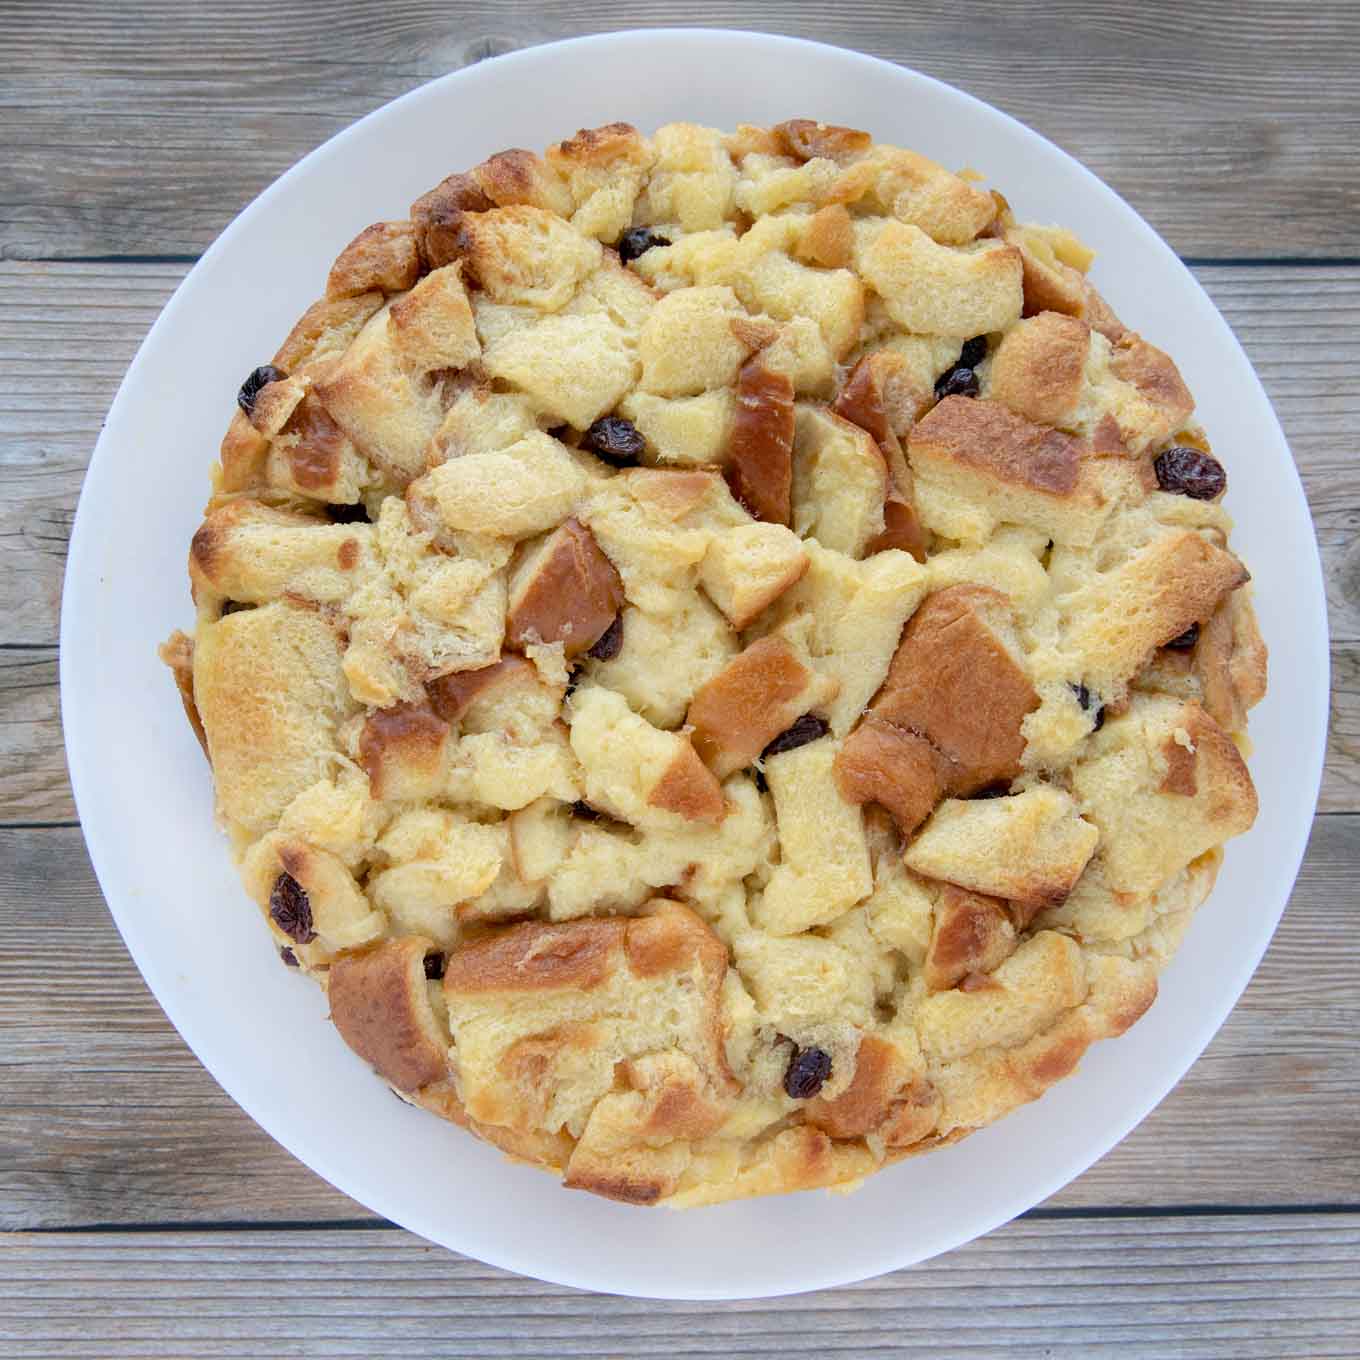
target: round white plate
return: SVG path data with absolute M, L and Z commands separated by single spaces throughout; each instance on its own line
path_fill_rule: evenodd
M 760 34 L 683 30 L 620 33 L 520 51 L 433 82 L 368 116 L 296 165 L 237 218 L 185 280 L 141 347 L 111 410 L 83 488 L 66 574 L 61 643 L 62 702 L 70 770 L 89 850 L 108 904 L 142 973 L 180 1033 L 231 1096 L 293 1154 L 349 1195 L 422 1236 L 499 1266 L 564 1284 L 639 1296 L 711 1299 L 776 1295 L 854 1281 L 952 1249 L 1038 1203 L 1092 1164 L 1150 1111 L 1203 1049 L 1244 988 L 1282 912 L 1305 846 L 1320 777 L 1328 694 L 1328 648 L 1319 560 L 1301 484 L 1268 400 L 1228 327 L 1179 259 L 1125 203 L 1065 153 L 995 109 L 924 76 L 847 51 Z M 242 377 L 271 354 L 298 314 L 322 291 L 329 260 L 369 221 L 403 217 L 413 199 L 446 175 L 509 145 L 539 149 L 581 128 L 626 119 L 644 130 L 685 118 L 724 128 L 796 116 L 846 124 L 989 176 L 1024 219 L 1063 222 L 1099 252 L 1093 278 L 1125 322 L 1174 353 L 1230 474 L 1237 549 L 1256 574 L 1256 603 L 1271 651 L 1271 692 L 1251 718 L 1261 813 L 1253 832 L 1230 845 L 1219 883 L 1164 977 L 1159 1001 L 1127 1037 L 1095 1047 L 1078 1073 L 1037 1102 L 958 1145 L 891 1168 L 856 1195 L 802 1194 L 679 1213 L 628 1208 L 571 1191 L 392 1096 L 328 1025 L 319 989 L 280 965 L 265 928 L 244 895 L 213 820 L 210 778 L 155 645 L 191 617 L 185 555 L 208 491 L 208 474 Z

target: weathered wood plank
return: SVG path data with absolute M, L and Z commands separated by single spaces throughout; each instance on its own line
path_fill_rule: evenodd
M 947 1256 L 864 1283 L 785 1299 L 722 1303 L 663 1302 L 594 1295 L 534 1282 L 434 1248 L 405 1233 L 387 1230 L 196 1233 L 13 1235 L 0 1241 L 0 1344 L 13 1357 L 96 1355 L 103 1357 L 355 1356 L 414 1357 L 636 1357 L 946 1355 L 1179 1360 L 1352 1356 L 1360 1324 L 1360 1213 L 1179 1219 L 1019 1220 Z
M 199 253 L 243 205 L 306 152 L 368 111 L 436 76 L 503 51 L 564 37 L 633 26 L 710 25 L 763 29 L 835 43 L 914 66 L 993 102 L 1071 150 L 1133 202 L 1184 253 L 1200 257 L 1355 254 L 1354 219 L 1360 200 L 1360 14 L 1348 4 L 1285 5 L 1263 0 L 1186 8 L 1170 0 L 1110 0 L 1094 9 L 1084 0 L 1018 7 L 1010 0 L 978 0 L 963 12 L 942 0 L 900 6 L 889 0 L 848 0 L 833 7 L 800 7 L 750 0 L 738 14 L 715 0 L 674 0 L 663 9 L 619 0 L 545 0 L 531 7 L 507 0 L 433 7 L 418 0 L 329 0 L 303 7 L 154 0 L 113 10 L 85 0 L 39 6 L 7 4 L 0 98 L 5 190 L 0 195 L 0 258 Z
M 49 648 L 0 649 L 0 823 L 65 821 L 76 816 L 66 768 L 60 722 L 56 648 Z
M 0 264 L 0 588 L 0 644 L 55 644 L 66 545 L 84 467 L 104 413 L 136 346 L 188 266 Z M 1278 407 L 1308 489 L 1323 552 L 1334 648 L 1333 726 L 1321 804 L 1323 811 L 1360 811 L 1360 464 L 1354 459 L 1354 434 L 1360 418 L 1360 268 L 1201 268 L 1200 276 L 1242 338 Z M 21 688 L 0 687 L 0 821 L 66 820 L 74 815 L 60 754 L 44 746 L 56 723 L 55 665 L 24 665 Z
M 0 1227 L 19 1228 L 170 1222 L 329 1220 L 366 1213 L 295 1162 L 229 1101 L 175 1034 L 138 976 L 104 908 L 76 829 L 0 831 L 0 1050 L 5 1096 L 0 1105 Z M 1360 1046 L 1360 932 L 1344 928 L 1360 877 L 1360 817 L 1320 818 L 1290 907 L 1265 962 L 1227 1025 L 1176 1091 L 1128 1140 L 1052 1201 L 1061 1207 L 1360 1203 Z

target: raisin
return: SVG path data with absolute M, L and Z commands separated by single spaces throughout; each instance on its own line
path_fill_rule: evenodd
M 325 508 L 327 519 L 333 524 L 366 523 L 372 522 L 366 506 L 361 501 L 353 504 L 328 504 Z
M 446 957 L 442 951 L 437 951 L 426 955 L 424 959 L 424 969 L 425 977 L 429 980 L 440 980 L 444 977 Z
M 298 959 L 294 952 L 291 948 L 284 947 L 280 951 L 280 956 L 283 963 L 290 968 L 298 968 L 300 964 Z
M 597 821 L 601 819 L 602 814 L 585 801 L 579 800 L 572 804 L 571 811 L 572 815 L 580 819 L 588 821 Z
M 292 875 L 285 872 L 279 875 L 274 885 L 269 901 L 270 916 L 277 927 L 296 942 L 303 944 L 309 943 L 316 938 L 310 902 L 307 893 Z
M 652 248 L 670 246 L 671 240 L 645 227 L 634 227 L 624 232 L 616 245 L 621 261 L 626 264 L 639 257 Z
M 832 1062 L 829 1054 L 817 1047 L 799 1048 L 795 1047 L 794 1054 L 787 1067 L 783 1081 L 785 1091 L 792 1099 L 805 1100 L 815 1097 L 831 1074 Z
M 1164 644 L 1166 648 L 1179 651 L 1185 651 L 1192 650 L 1198 642 L 1200 631 L 1200 626 L 1197 622 L 1192 624 L 1185 631 Z
M 285 379 L 288 374 L 273 365 L 264 365 L 254 369 L 241 386 L 237 395 L 238 406 L 249 416 L 252 412 L 256 399 L 261 389 L 268 384 Z
M 962 347 L 960 355 L 956 363 L 956 367 L 975 369 L 987 357 L 987 342 L 986 335 L 974 337 L 966 341 Z
M 947 371 L 936 382 L 934 391 L 937 399 L 953 395 L 960 395 L 968 397 L 977 397 L 979 393 L 979 383 L 974 368 L 960 365 Z
M 626 466 L 636 463 L 645 448 L 645 440 L 632 422 L 622 417 L 608 416 L 597 420 L 585 431 L 583 445 L 605 461 L 615 466 Z
M 791 726 L 774 738 L 762 751 L 762 758 L 767 758 L 812 742 L 824 736 L 829 730 L 829 724 L 821 717 L 811 714 L 805 714 L 794 722 Z
M 1216 458 L 1190 446 L 1174 446 L 1160 453 L 1154 461 L 1154 468 L 1159 486 L 1164 491 L 1200 500 L 1213 500 L 1223 494 L 1227 485 L 1226 473 Z
M 1081 708 L 1087 712 L 1091 711 L 1094 700 L 1089 688 L 1084 684 L 1070 685 Z M 1093 731 L 1099 731 L 1103 726 L 1105 715 L 1105 709 L 1102 704 L 1095 711 L 1093 726 Z
M 588 657 L 602 661 L 612 660 L 619 654 L 623 643 L 623 632 L 622 617 L 621 613 L 616 616 L 605 631 L 587 652 Z

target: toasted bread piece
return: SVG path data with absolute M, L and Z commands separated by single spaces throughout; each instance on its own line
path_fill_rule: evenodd
M 614 621 L 624 600 L 621 578 L 588 529 L 575 519 L 568 519 L 540 543 L 532 545 L 510 577 L 506 634 L 508 644 L 515 647 L 527 642 L 561 642 L 569 659 L 589 651 Z

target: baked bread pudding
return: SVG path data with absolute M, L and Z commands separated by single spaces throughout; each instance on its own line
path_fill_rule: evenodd
M 1251 827 L 1258 805 L 1244 757 L 1246 712 L 1265 691 L 1265 655 L 1221 500 L 1227 482 L 1172 358 L 1123 324 L 1085 278 L 1092 253 L 1064 228 L 1019 223 L 1000 194 L 864 132 L 798 120 L 728 133 L 677 123 L 646 137 L 624 123 L 582 132 L 539 155 L 513 149 L 442 181 L 399 219 L 369 226 L 333 262 L 323 295 L 242 387 L 188 560 L 197 624 L 162 649 L 211 764 L 220 820 L 284 962 L 322 984 L 339 1034 L 399 1095 L 579 1188 L 631 1203 L 681 1206 L 855 1182 L 893 1161 L 961 1139 L 1069 1075 L 1092 1041 L 1121 1034 L 1153 1004 L 1158 975 L 1214 881 L 1225 841 Z

